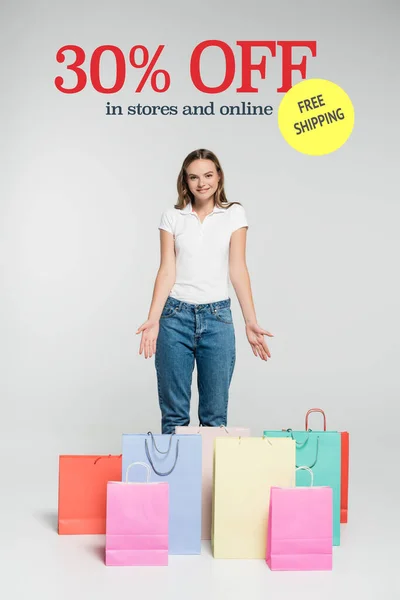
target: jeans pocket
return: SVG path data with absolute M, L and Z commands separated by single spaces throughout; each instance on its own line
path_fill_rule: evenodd
M 176 314 L 177 308 L 176 306 L 166 305 L 163 310 L 161 314 L 160 319 L 170 318 Z
M 213 313 L 217 320 L 223 323 L 228 324 L 233 324 L 233 320 L 231 310 L 228 306 L 223 308 L 218 308 L 214 309 Z

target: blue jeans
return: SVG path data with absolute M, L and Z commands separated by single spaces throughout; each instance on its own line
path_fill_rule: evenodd
M 236 357 L 234 328 L 229 299 L 207 304 L 190 304 L 168 297 L 161 316 L 155 356 L 159 401 L 162 417 L 162 434 L 174 433 L 176 426 L 187 426 L 190 422 L 190 404 L 192 377 L 195 361 L 197 368 L 197 383 L 199 395 L 198 415 L 200 424 L 204 426 L 218 426 L 227 424 L 228 395 Z

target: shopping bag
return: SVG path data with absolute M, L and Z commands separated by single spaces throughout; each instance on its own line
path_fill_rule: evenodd
M 215 439 L 215 456 L 212 527 L 212 549 L 214 558 L 234 558 L 265 559 L 270 487 L 275 486 L 290 486 L 295 477 L 295 442 L 291 438 L 275 439 L 249 437 L 245 438 L 226 438 Z
M 109 566 L 163 566 L 168 565 L 168 510 L 169 484 L 165 482 L 150 482 L 150 469 L 147 463 L 135 462 L 127 467 L 125 480 L 121 482 L 107 482 L 106 539 L 106 553 L 105 563 Z M 129 482 L 129 470 L 136 465 L 141 465 L 147 469 L 147 482 Z
M 313 431 L 309 429 L 308 431 L 295 431 L 291 429 L 279 431 L 264 430 L 264 435 L 272 437 L 285 437 L 295 439 L 296 447 L 296 466 L 307 466 L 313 470 L 315 485 L 332 487 L 333 492 L 333 545 L 336 546 L 340 545 L 340 516 L 341 486 L 341 436 L 339 432 L 335 431 Z M 298 471 L 296 475 L 296 486 L 308 486 L 307 475 L 304 471 Z
M 202 448 L 200 435 L 166 435 L 147 433 L 149 434 L 123 434 L 122 439 L 122 470 L 124 474 L 130 463 L 138 461 L 148 463 L 152 470 L 152 481 L 165 481 L 169 483 L 169 554 L 201 554 L 201 506 Z
M 340 523 L 348 523 L 348 496 L 349 474 L 349 432 L 340 432 L 341 440 L 341 487 L 340 510 Z M 309 428 L 308 423 L 309 415 L 314 412 L 320 413 L 323 415 L 324 427 L 325 432 L 327 429 L 327 422 L 325 413 L 322 409 L 316 408 L 312 408 L 307 413 L 305 419 L 305 429 L 307 432 Z
M 332 487 L 313 487 L 313 471 L 306 467 L 299 467 L 295 470 L 306 470 L 311 476 L 311 487 L 271 487 L 270 499 L 267 541 L 266 561 L 271 570 L 332 570 L 333 520 L 332 516 L 333 504 Z
M 349 438 L 349 432 L 340 432 L 341 436 L 341 508 L 340 523 L 348 523 L 348 506 L 349 484 L 349 447 L 350 443 Z
M 250 429 L 246 428 L 231 427 L 227 428 L 223 426 L 217 427 L 206 427 L 202 426 L 196 427 L 192 427 L 176 426 L 175 433 L 180 435 L 195 434 L 200 434 L 202 439 L 202 534 L 201 536 L 203 540 L 211 540 L 212 506 L 213 467 L 214 458 L 214 446 L 216 437 L 250 437 Z
M 81 455 L 59 455 L 58 512 L 58 534 L 105 534 L 106 528 L 106 504 L 107 482 L 111 480 L 121 481 L 121 471 L 122 457 L 107 455 L 103 456 Z

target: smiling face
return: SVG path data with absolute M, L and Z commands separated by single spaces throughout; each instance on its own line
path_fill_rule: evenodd
M 204 203 L 213 197 L 218 187 L 220 176 L 213 161 L 208 159 L 196 159 L 187 166 L 186 174 L 187 184 L 190 191 L 193 195 L 196 201 Z

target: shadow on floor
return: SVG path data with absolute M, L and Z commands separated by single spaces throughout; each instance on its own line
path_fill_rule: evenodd
M 104 564 L 105 560 L 105 545 L 103 544 L 97 544 L 92 546 L 85 548 L 86 552 Z
M 53 512 L 47 511 L 49 512 L 38 512 L 33 514 L 33 517 L 44 526 L 48 529 L 58 533 L 58 512 Z

